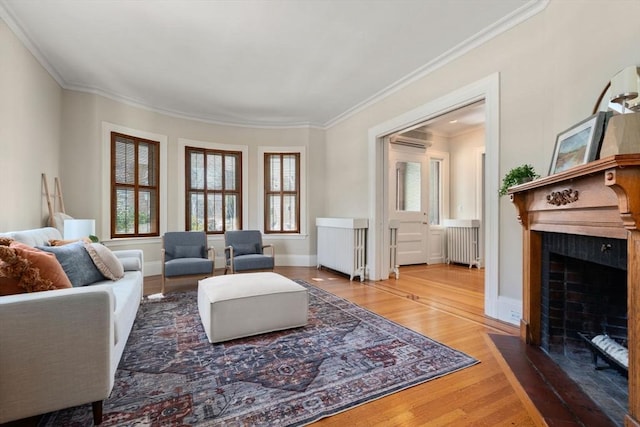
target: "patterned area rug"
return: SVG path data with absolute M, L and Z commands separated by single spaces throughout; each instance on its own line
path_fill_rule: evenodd
M 104 426 L 184 426 L 243 425 L 247 426 L 302 425 L 475 364 L 477 360 L 410 330 L 305 282 L 297 281 L 310 290 L 309 324 L 304 327 L 216 344 L 208 342 L 198 314 L 196 291 L 173 293 L 160 300 L 144 299 L 118 369 L 113 393 L 104 403 Z M 92 426 L 91 404 L 52 413 L 42 418 L 41 426 Z

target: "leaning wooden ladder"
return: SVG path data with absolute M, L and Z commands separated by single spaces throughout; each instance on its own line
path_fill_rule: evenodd
M 55 190 L 53 195 L 50 195 L 49 190 L 46 173 L 42 173 L 42 177 L 43 185 L 45 192 L 48 210 L 49 212 L 48 225 L 55 228 L 55 218 L 54 218 L 56 203 L 56 199 L 57 199 L 60 210 L 61 213 L 66 214 L 65 210 L 63 198 L 60 181 L 57 176 L 54 178 L 54 182 Z

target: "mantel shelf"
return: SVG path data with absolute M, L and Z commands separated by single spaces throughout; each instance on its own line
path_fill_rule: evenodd
M 632 166 L 640 166 L 640 153 L 634 153 L 634 154 L 614 155 L 579 166 L 567 170 L 556 174 L 551 175 L 508 188 L 508 194 L 514 194 L 545 186 L 566 182 L 574 179 L 601 172 L 613 168 L 622 168 Z

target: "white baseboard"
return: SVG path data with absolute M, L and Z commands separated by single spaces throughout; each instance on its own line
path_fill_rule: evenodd
M 522 301 L 517 299 L 502 296 L 498 296 L 498 319 L 505 322 L 518 326 L 520 325 L 520 320 L 522 317 Z

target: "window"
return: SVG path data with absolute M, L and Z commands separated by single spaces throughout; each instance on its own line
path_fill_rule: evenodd
M 111 238 L 122 237 L 136 237 L 159 236 L 159 142 L 111 132 Z
M 242 229 L 242 187 L 241 182 L 242 160 L 242 153 L 237 151 L 228 151 L 189 147 L 185 147 L 186 175 L 186 230 L 193 231 L 204 231 L 210 234 L 222 234 L 228 230 L 237 230 Z
M 429 223 L 432 225 L 441 225 L 442 197 L 442 165 L 443 161 L 440 159 L 431 158 L 429 170 L 430 175 L 429 184 Z
M 300 233 L 300 153 L 264 153 L 265 189 L 265 208 L 264 229 L 265 233 Z

